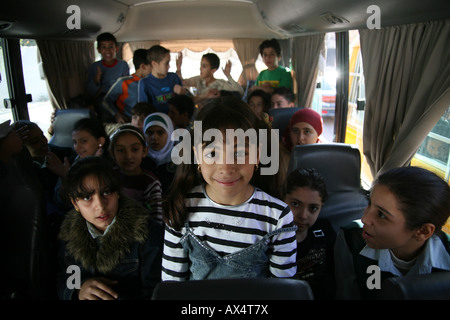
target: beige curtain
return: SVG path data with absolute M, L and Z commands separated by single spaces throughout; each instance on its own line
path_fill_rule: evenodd
M 450 20 L 390 27 L 374 30 L 360 30 L 360 38 L 365 78 L 366 100 L 363 140 L 363 151 L 374 177 L 378 174 L 395 167 L 407 166 L 422 142 L 450 104 Z
M 300 107 L 305 107 L 310 108 L 312 104 L 314 93 L 316 86 L 316 80 L 318 72 L 318 66 L 321 50 L 323 50 L 325 34 L 317 34 L 317 35 L 297 37 L 293 39 L 292 48 L 292 63 L 294 74 L 293 78 L 297 80 L 297 105 Z
M 258 57 L 259 53 L 259 45 L 265 39 L 233 39 L 234 47 L 238 55 L 242 65 L 243 70 L 239 78 L 238 83 L 245 87 L 248 80 L 256 80 L 258 73 L 257 69 L 255 67 L 255 62 Z
M 54 109 L 66 109 L 68 100 L 85 92 L 85 86 L 89 65 L 93 63 L 95 59 L 94 42 L 90 41 L 65 41 L 37 40 L 37 43 L 44 73 L 46 77 L 47 85 L 51 102 Z

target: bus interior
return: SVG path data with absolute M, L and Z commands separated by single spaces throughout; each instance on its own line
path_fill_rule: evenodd
M 69 100 L 84 94 L 88 66 L 101 58 L 96 49 L 96 37 L 103 32 L 111 32 L 119 43 L 118 58 L 127 61 L 131 74 L 134 70 L 132 59 L 134 50 L 158 44 L 170 50 L 170 72 L 176 72 L 176 62 L 181 52 L 183 59 L 181 73 L 184 79 L 197 76 L 202 55 L 211 51 L 219 56 L 221 64 L 215 78 L 227 79 L 221 70 L 229 60 L 232 64 L 231 75 L 242 87 L 245 95 L 265 66 L 258 51 L 259 44 L 265 39 L 278 39 L 282 49 L 281 65 L 292 73 L 295 108 L 312 108 L 322 115 L 327 149 L 319 151 L 327 154 L 322 161 L 311 160 L 323 169 L 330 183 L 337 183 L 329 215 L 334 218 L 335 230 L 361 215 L 367 203 L 365 198 L 375 176 L 391 168 L 411 165 L 422 167 L 434 172 L 449 184 L 450 167 L 450 1 L 444 0 L 199 0 L 50 0 L 41 1 L 9 0 L 2 3 L 0 15 L 0 123 L 7 121 L 29 120 L 37 123 L 49 141 L 53 138 L 49 131 L 53 111 L 70 109 Z M 12 265 L 3 272 L 17 272 L 23 281 L 21 288 L 15 288 L 18 297 L 41 299 L 43 294 L 42 261 L 38 261 L 43 254 L 42 232 L 36 224 L 45 208 L 42 191 L 33 181 L 11 183 L 4 181 L 1 190 L 14 201 L 22 203 L 10 213 L 22 212 L 35 222 L 25 223 L 12 237 L 25 233 L 11 254 Z M 331 155 L 333 145 L 348 147 L 344 155 Z M 299 151 L 298 157 L 291 154 L 290 167 L 303 160 Z M 442 229 L 450 236 L 450 219 Z M 354 210 L 350 215 L 344 206 L 351 202 Z M 355 163 L 356 173 L 346 167 L 349 163 Z M 2 291 L 2 299 L 12 293 Z M 348 190 L 359 195 L 355 199 Z M 280 133 L 286 125 L 280 124 Z

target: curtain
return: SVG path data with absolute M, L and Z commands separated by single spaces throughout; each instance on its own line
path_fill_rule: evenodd
M 259 53 L 259 44 L 265 39 L 233 39 L 234 46 L 237 53 L 242 64 L 243 70 L 239 78 L 238 83 L 245 87 L 247 86 L 247 80 L 256 80 L 258 73 L 257 69 L 255 67 L 255 63 L 258 57 Z
M 90 41 L 66 41 L 36 40 L 37 43 L 44 73 L 49 91 L 49 96 L 54 109 L 67 109 L 67 102 L 69 99 L 84 93 L 88 69 L 95 59 L 94 42 Z
M 285 39 L 281 40 L 281 39 L 277 41 L 279 42 L 281 49 L 281 61 L 280 59 L 279 65 L 287 68 L 290 68 L 291 47 L 291 39 Z
M 364 123 L 363 144 L 363 151 L 374 177 L 383 172 L 395 167 L 399 167 L 408 165 L 422 142 L 450 104 L 450 20 L 423 23 L 389 27 L 376 30 L 360 30 L 361 51 L 365 76 L 366 104 Z
M 293 39 L 292 50 L 292 64 L 294 72 L 294 78 L 297 82 L 297 91 L 298 95 L 297 99 L 299 107 L 305 107 L 310 108 L 312 104 L 314 93 L 316 86 L 316 80 L 318 72 L 318 66 L 321 50 L 323 50 L 325 34 L 317 34 L 317 35 L 297 37 Z

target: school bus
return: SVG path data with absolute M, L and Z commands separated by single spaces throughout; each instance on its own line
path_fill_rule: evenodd
M 199 75 L 200 59 L 205 53 L 214 52 L 220 59 L 220 67 L 215 74 L 216 79 L 228 80 L 224 70 L 231 61 L 231 76 L 242 88 L 245 100 L 259 73 L 266 68 L 258 49 L 259 44 L 265 39 L 277 39 L 282 49 L 279 64 L 291 73 L 296 107 L 314 109 L 322 115 L 324 126 L 323 136 L 327 142 L 353 145 L 359 150 L 361 158 L 361 186 L 368 191 L 377 174 L 394 167 L 419 166 L 434 172 L 449 184 L 450 171 L 450 2 L 446 0 L 408 0 L 374 1 L 329 0 L 319 1 L 296 0 L 94 0 L 3 1 L 0 13 L 0 122 L 8 121 L 29 120 L 38 124 L 51 144 L 53 136 L 50 129 L 55 111 L 70 109 L 71 103 L 86 92 L 86 82 L 89 65 L 101 58 L 96 45 L 96 37 L 103 32 L 113 33 L 118 42 L 117 58 L 127 62 L 131 74 L 136 71 L 133 65 L 133 51 L 142 48 L 147 49 L 157 44 L 170 50 L 170 72 L 179 72 L 184 80 Z M 450 220 L 442 229 L 450 236 Z M 178 57 L 182 57 L 181 71 L 177 66 Z

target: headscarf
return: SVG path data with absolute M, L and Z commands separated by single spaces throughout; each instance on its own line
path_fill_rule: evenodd
M 165 146 L 161 150 L 157 151 L 151 149 L 147 143 L 148 149 L 148 155 L 157 165 L 169 162 L 172 149 L 175 142 L 171 140 L 171 136 L 174 130 L 172 121 L 168 115 L 160 112 L 156 112 L 151 114 L 145 118 L 143 128 L 145 133 L 149 127 L 156 125 L 161 127 L 167 132 L 168 136 Z
M 322 118 L 320 114 L 314 110 L 309 108 L 303 108 L 294 113 L 291 118 L 284 132 L 283 137 L 283 141 L 288 150 L 292 150 L 293 146 L 290 136 L 290 131 L 293 125 L 300 122 L 304 122 L 310 124 L 314 128 L 320 138 L 323 131 L 323 122 Z

